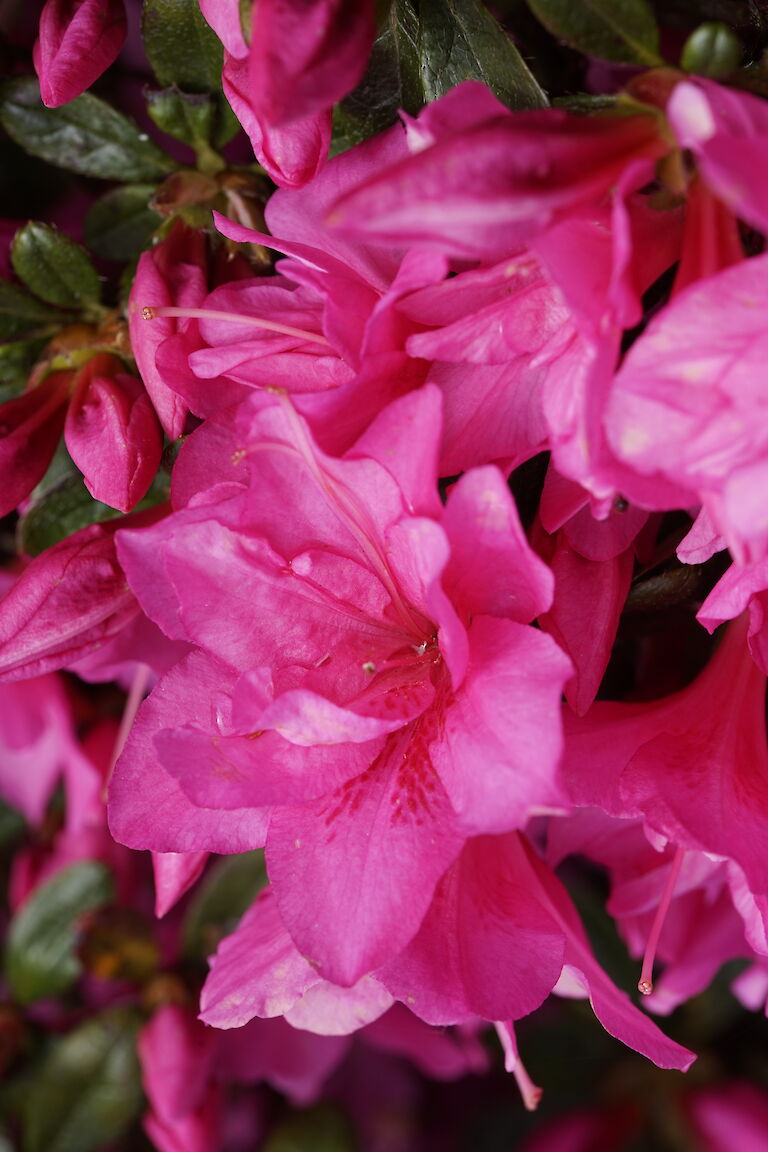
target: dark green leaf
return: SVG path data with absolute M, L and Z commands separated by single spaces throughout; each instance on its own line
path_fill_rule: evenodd
M 113 883 L 111 875 L 105 866 L 95 861 L 86 860 L 67 867 L 37 888 L 13 918 L 9 928 L 5 958 L 5 973 L 12 996 L 20 1003 L 26 1004 L 42 998 L 61 994 L 77 979 L 81 969 L 75 951 L 78 923 L 81 917 L 109 901 L 113 896 Z
M 85 238 L 89 247 L 101 257 L 121 262 L 135 259 L 150 243 L 152 234 L 162 222 L 162 217 L 148 206 L 156 186 L 148 184 L 137 184 L 116 188 L 99 198 L 92 206 L 85 218 Z
M 0 340 L 7 340 L 41 328 L 66 322 L 68 316 L 51 308 L 36 299 L 25 290 L 0 278 Z
M 258 850 L 223 858 L 212 866 L 189 908 L 183 926 L 183 950 L 187 959 L 204 960 L 213 952 L 224 935 L 233 931 L 241 917 L 267 882 L 262 852 Z
M 18 527 L 18 542 L 21 552 L 29 556 L 35 556 L 79 530 L 94 523 L 99 523 L 115 518 L 118 514 L 115 509 L 94 499 L 86 488 L 81 475 L 77 473 L 62 480 L 42 498 L 34 502 L 20 520 Z
M 12 844 L 22 836 L 26 828 L 25 820 L 21 813 L 4 802 L 0 800 L 0 849 Z
M 662 64 L 658 44 L 658 32 L 653 12 L 647 0 L 527 0 L 529 6 L 538 18 L 554 35 L 585 54 L 621 63 L 640 64 L 653 67 Z
M 142 181 L 159 180 L 174 168 L 174 163 L 158 149 L 136 125 L 99 98 L 87 92 L 59 108 L 48 109 L 41 103 L 37 79 L 24 77 L 10 80 L 0 88 L 0 122 L 12 138 L 30 153 L 52 164 L 84 175 L 119 181 Z
M 112 1010 L 92 1019 L 53 1043 L 29 1088 L 24 1101 L 24 1152 L 96 1152 L 117 1140 L 142 1111 L 143 1101 L 139 1066 L 136 1054 L 137 1019 L 126 1011 Z
M 224 162 L 212 152 L 212 144 L 219 148 L 238 130 L 239 124 L 223 95 L 193 94 L 182 92 L 176 86 L 158 91 L 147 91 L 148 111 L 153 120 L 161 130 L 192 147 L 198 155 L 198 160 L 204 169 L 215 170 L 224 166 Z
M 46 344 L 46 338 L 34 338 L 0 344 L 0 403 L 19 395 L 25 387 L 30 371 Z
M 709 22 L 701 25 L 691 33 L 684 46 L 681 56 L 681 65 L 686 71 L 716 79 L 725 79 L 739 68 L 744 50 L 739 39 L 727 25 L 715 22 Z
M 547 105 L 546 97 L 513 43 L 479 0 L 419 0 L 420 32 L 419 48 L 422 84 L 426 102 L 434 100 L 462 81 L 472 79 L 485 83 L 504 104 L 513 109 L 537 108 Z
M 164 86 L 175 85 L 187 92 L 215 92 L 220 90 L 223 53 L 221 42 L 201 14 L 198 0 L 145 0 L 142 13 L 142 34 L 147 55 L 158 81 Z
M 380 22 L 367 70 L 361 83 L 334 111 L 333 155 L 339 153 L 395 123 L 400 108 L 415 116 L 419 109 L 466 79 L 474 79 L 486 83 L 500 100 L 512 108 L 529 108 L 546 106 L 546 97 L 522 59 L 515 46 L 479 0 L 393 0 Z
M 85 250 L 64 234 L 48 224 L 32 221 L 16 232 L 11 247 L 11 260 L 16 274 L 37 297 L 51 304 L 67 307 L 76 307 L 98 302 L 101 294 L 101 286 L 98 274 Z
M 395 122 L 400 108 L 414 115 L 425 102 L 420 73 L 418 45 L 419 24 L 413 0 L 393 0 L 379 28 L 366 72 L 359 86 L 334 109 L 334 126 L 331 152 L 335 155 L 385 129 Z

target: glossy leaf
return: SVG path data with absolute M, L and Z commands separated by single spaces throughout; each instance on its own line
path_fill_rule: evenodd
M 117 1140 L 143 1109 L 143 1097 L 136 1048 L 137 1019 L 127 1011 L 115 1010 L 93 1018 L 54 1042 L 25 1095 L 23 1115 L 24 1131 L 24 1152 L 96 1152 Z
M 554 35 L 585 54 L 621 63 L 656 66 L 662 63 L 659 53 L 657 28 L 652 8 L 646 0 L 528 0 L 529 6 L 537 17 Z
M 419 9 L 420 30 L 419 49 L 422 85 L 426 102 L 431 102 L 465 80 L 477 80 L 486 84 L 502 102 L 512 109 L 537 108 L 547 105 L 547 99 L 514 44 L 479 0 L 420 0 Z
M 162 222 L 162 217 L 148 205 L 156 186 L 149 184 L 134 184 L 113 189 L 101 197 L 93 204 L 85 218 L 85 236 L 88 246 L 98 255 L 104 258 L 121 262 L 134 259 L 150 244 L 152 235 Z
M 84 249 L 53 226 L 37 221 L 32 221 L 16 232 L 11 247 L 11 259 L 16 274 L 37 297 L 51 304 L 67 307 L 76 307 L 99 301 L 101 293 L 101 285 L 98 274 Z
M 38 300 L 25 290 L 0 278 L 0 340 L 8 340 L 39 328 L 66 321 L 67 317 Z
M 221 73 L 223 62 L 223 51 L 220 41 L 203 17 L 197 0 L 145 0 L 142 15 L 142 34 L 147 55 L 158 80 L 164 86 L 175 85 L 187 92 L 215 92 L 221 89 Z
M 119 181 L 147 181 L 160 179 L 173 169 L 174 163 L 158 149 L 136 125 L 105 102 L 88 92 L 58 108 L 47 109 L 41 102 L 36 78 L 22 77 L 7 82 L 0 90 L 0 122 L 12 138 L 28 152 L 52 164 L 84 175 Z
M 333 154 L 337 154 L 393 124 L 401 108 L 411 115 L 464 80 L 473 79 L 487 84 L 497 97 L 511 108 L 532 108 L 546 106 L 547 99 L 511 40 L 479 0 L 397 0 L 392 0 L 380 24 L 366 73 L 360 85 L 334 110 Z
M 26 1004 L 42 998 L 62 994 L 77 978 L 82 968 L 75 951 L 79 921 L 88 913 L 108 902 L 113 897 L 113 879 L 105 866 L 95 861 L 86 860 L 65 868 L 37 888 L 12 919 L 9 930 L 5 958 L 5 973 L 12 996 L 20 1003 Z
M 425 102 L 421 82 L 419 56 L 419 22 L 413 0 L 392 0 L 373 45 L 367 70 L 359 86 L 334 109 L 332 154 L 337 154 L 383 130 L 395 122 L 400 108 L 414 115 Z

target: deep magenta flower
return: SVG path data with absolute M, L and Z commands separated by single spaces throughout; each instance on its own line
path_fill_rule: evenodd
M 287 397 L 255 397 L 239 409 L 236 426 L 241 484 L 227 481 L 146 533 L 120 534 L 120 556 L 146 612 L 173 638 L 194 642 L 200 650 L 167 681 L 161 682 L 139 721 L 113 779 L 112 829 L 123 842 L 164 851 L 212 848 L 210 836 L 191 842 L 182 811 L 164 830 L 147 824 L 145 804 L 156 805 L 158 772 L 187 798 L 198 824 L 216 824 L 223 810 L 260 812 L 265 823 L 268 866 L 283 917 L 303 953 L 317 960 L 326 976 L 348 985 L 398 951 L 416 931 L 438 880 L 469 834 L 521 827 L 533 809 L 563 801 L 556 775 L 560 743 L 557 702 L 571 665 L 550 639 L 527 625 L 551 600 L 551 576 L 526 543 L 502 474 L 490 467 L 464 474 L 441 508 L 435 485 L 441 394 L 429 387 L 390 404 L 343 459 L 328 458 L 317 448 Z

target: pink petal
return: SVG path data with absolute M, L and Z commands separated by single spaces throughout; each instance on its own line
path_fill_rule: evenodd
M 0 497 L 0 516 L 4 516 L 15 509 L 41 479 L 49 465 L 63 430 L 71 372 L 55 372 L 48 375 L 42 383 L 15 398 L 0 404 L 0 466 L 3 476 L 3 491 Z
M 209 852 L 167 853 L 152 852 L 152 859 L 155 887 L 155 915 L 159 918 L 163 917 L 177 902 L 181 897 L 196 881 L 202 873 L 209 856 Z
M 432 709 L 407 728 L 388 737 L 383 750 L 364 775 L 350 782 L 328 797 L 299 808 L 276 810 L 271 823 L 267 846 L 268 869 L 283 919 L 302 954 L 309 956 L 326 978 L 347 986 L 397 952 L 413 936 L 428 906 L 435 883 L 458 851 L 461 840 L 454 828 L 454 819 L 438 778 L 434 774 L 427 755 L 428 729 L 435 719 Z
M 450 558 L 444 576 L 444 585 L 452 601 L 465 618 L 481 615 L 502 617 L 527 624 L 551 605 L 554 584 L 551 572 L 530 548 L 522 528 L 514 501 L 501 473 L 495 468 L 487 467 L 467 473 L 450 489 L 442 524 L 450 543 Z
M 256 157 L 277 185 L 299 189 L 315 177 L 327 155 L 331 131 L 330 108 L 315 111 L 284 127 L 269 122 L 253 99 L 250 87 L 250 73 L 247 61 L 226 55 L 222 77 L 224 92 L 235 114 L 248 135 Z
M 419 932 L 403 953 L 385 968 L 380 977 L 388 988 L 421 1018 L 431 1024 L 457 1023 L 477 1015 L 490 1019 L 516 1019 L 536 1009 L 549 994 L 562 971 L 564 936 L 542 904 L 520 838 L 514 834 L 501 837 L 478 837 L 471 840 L 440 883 Z
M 140 381 L 119 371 L 111 376 L 100 374 L 113 366 L 114 356 L 95 356 L 78 373 L 75 394 L 68 410 L 64 431 L 67 447 L 75 463 L 84 474 L 86 486 L 94 498 L 127 513 L 143 498 L 159 467 L 162 450 L 162 433 L 152 405 Z
M 201 1103 L 211 1073 L 216 1038 L 214 1033 L 200 1024 L 193 1015 L 176 1004 L 161 1005 L 143 1027 L 138 1038 L 138 1050 L 142 1067 L 142 1079 L 154 1111 L 166 1121 L 172 1121 L 190 1113 Z
M 206 811 L 190 803 L 177 782 L 160 766 L 152 739 L 158 730 L 194 721 L 205 723 L 210 721 L 211 700 L 221 689 L 231 671 L 212 659 L 196 653 L 184 660 L 158 682 L 151 695 L 142 705 L 110 782 L 109 818 L 112 834 L 120 843 L 164 853 L 182 853 L 208 851 L 234 853 L 262 846 L 266 835 L 267 813 L 260 809 L 236 809 L 229 811 Z
M 559 715 L 563 685 L 572 673 L 570 662 L 552 640 L 536 630 L 507 620 L 476 616 L 469 631 L 470 661 L 465 681 L 446 706 L 439 739 L 430 744 L 430 754 L 464 830 L 469 833 L 505 831 L 523 826 L 535 808 L 563 804 L 565 796 L 556 776 L 562 745 Z

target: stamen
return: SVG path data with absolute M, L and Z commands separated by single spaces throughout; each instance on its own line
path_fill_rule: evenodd
M 183 308 L 167 306 L 146 306 L 141 309 L 142 316 L 146 321 L 161 317 L 171 317 L 220 320 L 235 324 L 272 331 L 316 343 L 328 345 L 331 343 L 321 334 L 305 330 L 262 318 L 218 310 L 198 308 Z
M 536 1110 L 543 1095 L 543 1089 L 533 1083 L 522 1062 L 518 1057 L 512 1070 L 522 1098 L 525 1109 L 532 1112 Z
M 656 951 L 663 926 L 672 898 L 682 863 L 685 851 L 682 847 L 678 847 L 676 851 L 660 902 L 657 908 L 647 942 L 638 986 L 638 990 L 646 997 L 653 992 L 653 967 Z
M 116 763 L 122 752 L 140 705 L 143 699 L 151 673 L 150 666 L 141 663 L 137 666 L 124 708 L 120 724 L 113 749 L 104 788 L 104 797 L 105 803 L 108 786 Z
M 526 1110 L 535 1111 L 542 1098 L 543 1090 L 534 1084 L 520 1058 L 512 1023 L 497 1021 L 494 1025 L 503 1049 L 505 1070 L 513 1074 L 517 1083 Z

